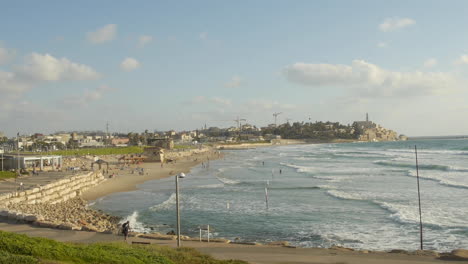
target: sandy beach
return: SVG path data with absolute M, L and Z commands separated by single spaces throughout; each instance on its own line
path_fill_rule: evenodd
M 365 250 L 359 251 L 343 248 L 333 248 L 329 249 L 317 248 L 299 248 L 270 245 L 250 245 L 218 243 L 210 243 L 194 241 L 183 241 L 183 246 L 191 247 L 220 259 L 240 259 L 252 263 L 273 264 L 296 263 L 379 263 L 385 264 L 396 263 L 418 264 L 423 263 L 453 263 L 445 260 L 438 253 L 430 251 L 417 251 L 413 252 L 397 251 L 393 253 L 383 252 L 373 252 Z M 209 152 L 178 159 L 176 163 L 165 164 L 162 169 L 160 163 L 144 163 L 121 170 L 119 166 L 112 165 L 108 173 L 116 176 L 86 191 L 82 194 L 82 198 L 90 202 L 101 197 L 114 193 L 135 190 L 137 185 L 152 180 L 168 177 L 181 172 L 189 172 L 192 167 L 208 159 L 213 160 L 220 157 L 216 151 Z M 61 241 L 89 243 L 104 241 L 123 241 L 122 236 L 104 233 L 44 228 L 37 227 L 30 225 L 5 221 L 0 224 L 0 230 L 54 239 Z M 135 242 L 144 242 L 173 247 L 177 246 L 175 240 L 165 240 L 149 239 L 138 237 L 131 237 L 128 243 Z M 132 168 L 144 168 L 145 172 L 142 176 L 136 172 L 131 174 Z M 460 261 L 457 263 L 468 263 L 468 261 Z
M 199 154 L 194 154 L 190 156 L 177 159 L 175 163 L 169 163 L 162 165 L 158 162 L 151 162 L 139 164 L 133 164 L 123 170 L 120 169 L 121 165 L 110 165 L 109 175 L 114 174 L 115 172 L 115 177 L 109 179 L 98 186 L 95 187 L 88 190 L 82 194 L 82 198 L 88 201 L 91 201 L 113 193 L 131 191 L 136 189 L 136 186 L 150 180 L 154 180 L 173 176 L 181 172 L 188 173 L 192 167 L 208 160 L 214 160 L 223 156 L 214 151 L 210 151 Z M 144 175 L 140 175 L 136 170 L 133 174 L 131 171 L 136 168 L 144 168 Z

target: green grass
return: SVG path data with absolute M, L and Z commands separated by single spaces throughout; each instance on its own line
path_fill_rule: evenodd
M 11 178 L 15 178 L 16 174 L 15 172 L 7 171 L 0 171 L 0 180 L 3 179 Z
M 117 154 L 121 155 L 126 154 L 138 154 L 143 152 L 143 147 L 133 146 L 128 147 L 102 148 L 88 148 L 80 149 L 62 150 L 38 153 L 45 155 L 49 154 L 53 155 L 72 156 L 95 155 L 110 155 Z M 36 152 L 26 152 L 32 154 L 39 154 Z
M 16 264 L 31 263 L 53 263 L 57 264 L 62 263 L 87 263 L 128 264 L 181 264 L 185 263 L 196 264 L 246 264 L 247 262 L 235 260 L 216 260 L 209 256 L 190 248 L 184 248 L 176 249 L 154 245 L 130 245 L 123 242 L 86 244 L 70 243 L 65 243 L 43 238 L 33 238 L 23 235 L 0 231 L 0 263 Z

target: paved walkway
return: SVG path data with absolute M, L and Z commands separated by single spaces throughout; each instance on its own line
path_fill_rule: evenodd
M 404 254 L 392 254 L 381 252 L 374 252 L 366 254 L 354 251 L 342 251 L 314 248 L 294 248 L 263 246 L 254 246 L 230 244 L 182 241 L 183 246 L 195 248 L 203 253 L 209 254 L 218 259 L 241 259 L 253 264 L 303 264 L 307 263 L 314 264 L 335 264 L 339 263 L 354 264 L 392 264 L 396 263 L 403 264 L 444 263 L 455 263 L 452 261 L 443 261 L 432 257 L 408 255 Z M 0 230 L 24 234 L 35 237 L 44 237 L 66 242 L 78 242 L 89 243 L 107 241 L 123 241 L 123 237 L 115 235 L 81 231 L 60 230 L 47 228 L 39 228 L 24 224 L 15 224 L 7 223 L 5 219 L 0 219 Z M 175 240 L 156 240 L 131 237 L 128 242 L 136 241 L 173 247 L 177 246 Z M 468 261 L 456 261 L 457 264 L 468 263 Z
M 19 190 L 21 181 L 22 181 L 24 190 L 44 185 L 63 178 L 68 177 L 75 175 L 79 173 L 87 173 L 82 171 L 80 172 L 41 172 L 37 175 L 25 176 L 21 176 L 15 179 L 9 179 L 0 181 L 0 194 L 5 193 L 11 192 Z

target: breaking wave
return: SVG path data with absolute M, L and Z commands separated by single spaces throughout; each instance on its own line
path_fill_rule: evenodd
M 161 203 L 153 206 L 149 208 L 150 210 L 155 211 L 166 209 L 168 209 L 173 205 L 176 203 L 176 194 L 174 193 L 172 193 L 168 199 Z

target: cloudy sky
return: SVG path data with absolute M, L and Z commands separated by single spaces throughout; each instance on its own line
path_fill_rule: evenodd
M 468 1 L 460 1 L 241 1 L 1 1 L 0 16 L 0 130 L 11 136 L 19 131 L 23 134 L 38 132 L 48 133 L 60 130 L 104 130 L 108 120 L 111 131 L 178 130 L 199 128 L 205 125 L 225 127 L 232 126 L 236 117 L 245 118 L 250 123 L 262 126 L 274 122 L 272 114 L 279 111 L 278 121 L 338 121 L 345 124 L 364 119 L 367 111 L 372 121 L 409 136 L 468 134 L 468 43 Z

